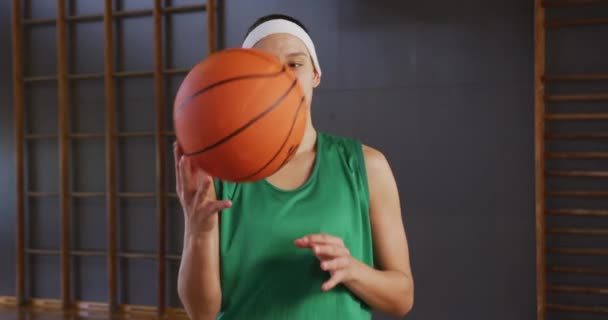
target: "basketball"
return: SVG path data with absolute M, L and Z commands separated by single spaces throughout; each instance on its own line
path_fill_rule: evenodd
M 192 68 L 181 83 L 176 95 L 173 109 L 174 127 L 177 140 L 185 156 L 191 157 L 193 163 L 213 177 L 232 182 L 252 182 L 272 175 L 291 159 L 302 140 L 308 115 L 308 111 L 303 92 L 293 71 L 273 55 L 254 49 L 233 48 L 220 51 L 212 54 Z

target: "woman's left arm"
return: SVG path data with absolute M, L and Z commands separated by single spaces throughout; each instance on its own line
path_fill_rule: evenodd
M 295 245 L 311 248 L 321 262 L 321 268 L 330 272 L 331 277 L 323 286 L 322 290 L 328 290 L 341 283 L 373 308 L 394 315 L 402 316 L 410 312 L 413 305 L 414 287 L 409 258 L 409 251 L 402 218 L 398 191 L 395 179 L 387 160 L 382 153 L 372 148 L 364 146 L 364 151 L 370 195 L 370 216 L 374 247 L 376 265 L 376 269 L 353 258 L 341 240 L 331 235 L 321 234 L 312 234 L 297 240 Z

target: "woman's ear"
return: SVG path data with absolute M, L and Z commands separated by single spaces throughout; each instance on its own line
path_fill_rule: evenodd
M 313 88 L 317 88 L 319 86 L 320 82 L 320 75 L 316 69 L 314 70 L 313 71 Z

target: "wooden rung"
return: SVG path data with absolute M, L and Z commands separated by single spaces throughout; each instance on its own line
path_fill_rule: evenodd
M 162 9 L 163 14 L 164 13 L 180 13 L 189 12 L 202 11 L 206 11 L 208 7 L 204 4 L 202 5 L 190 5 L 176 6 L 166 7 Z
M 167 315 L 166 318 L 169 319 L 189 319 L 189 317 L 187 313 L 184 309 L 171 308 L 167 308 L 166 311 Z
M 126 17 L 134 17 L 151 16 L 153 12 L 151 9 L 145 9 L 141 10 L 137 10 L 121 11 L 116 11 L 112 13 L 112 16 L 117 18 Z
M 594 93 L 592 94 L 560 94 L 546 95 L 545 98 L 546 101 L 557 102 L 567 102 L 582 101 L 580 102 L 589 101 L 608 101 L 608 93 Z
M 188 73 L 191 69 L 185 68 L 174 68 L 172 69 L 165 69 L 163 72 L 163 74 L 168 75 L 179 75 Z
M 34 309 L 61 310 L 62 308 L 62 301 L 57 299 L 31 299 L 30 302 Z
M 57 81 L 57 77 L 55 76 L 34 76 L 30 77 L 25 77 L 24 76 L 23 81 L 27 83 L 34 82 L 40 82 Z
M 608 294 L 608 287 L 590 287 L 586 286 L 564 285 L 547 285 L 547 290 L 557 292 L 575 293 L 586 294 L 602 294 L 600 295 Z
M 545 134 L 545 139 L 552 140 L 597 140 L 595 139 L 602 140 L 608 140 L 608 133 L 583 132 L 578 133 L 549 133 Z
M 604 314 L 608 314 L 608 308 L 604 307 L 584 306 L 565 305 L 557 304 L 547 304 L 546 306 L 548 310 L 564 312 L 581 313 L 591 313 Z
M 85 22 L 98 21 L 103 19 L 103 15 L 99 14 L 90 14 L 88 15 L 66 16 L 65 20 L 68 22 Z M 22 21 L 26 25 L 34 25 L 53 24 L 57 23 L 55 18 L 48 18 L 46 19 L 29 19 Z
M 122 192 L 117 194 L 117 197 L 122 198 L 153 198 L 155 197 L 155 193 L 149 193 L 131 192 Z
M 71 255 L 76 256 L 100 256 L 105 257 L 107 254 L 107 252 L 103 251 L 99 251 L 81 250 L 72 250 L 70 253 Z
M 166 197 L 173 198 L 178 198 L 177 193 L 168 193 L 167 192 Z
M 548 266 L 546 270 L 552 273 L 567 273 L 571 274 L 592 275 L 608 275 L 608 268 L 581 267 L 554 266 Z
M 93 197 L 104 197 L 107 195 L 103 192 L 72 192 L 70 196 L 82 198 Z
M 106 303 L 95 302 L 83 301 L 74 301 L 75 308 L 81 311 L 93 312 L 106 313 L 108 310 L 108 304 Z
M 56 19 L 54 18 L 45 18 L 43 19 L 24 19 L 22 22 L 23 25 L 37 25 L 54 24 L 56 23 Z
M 118 71 L 120 72 L 115 72 L 113 75 L 116 77 L 148 77 L 153 75 L 153 72 L 151 71 Z
M 604 198 L 608 197 L 608 191 L 549 191 L 551 192 L 546 192 L 546 196 L 551 197 L 579 197 L 600 198 Z
M 547 75 L 543 77 L 543 80 L 547 82 L 567 82 L 590 81 L 608 81 L 608 73 L 604 74 L 597 73 L 599 74 L 583 74 L 561 75 Z
M 46 140 L 57 139 L 57 134 L 27 134 L 23 137 L 27 140 Z
M 69 80 L 90 80 L 103 79 L 104 75 L 103 73 L 88 73 L 84 74 L 69 74 L 68 77 Z
M 608 210 L 600 210 L 580 209 L 550 209 L 546 211 L 546 215 L 553 215 L 576 216 L 585 216 L 604 217 L 608 217 Z
M 593 5 L 608 4 L 608 0 L 546 0 L 541 3 L 545 7 L 568 6 L 582 6 Z
M 181 260 L 181 256 L 179 255 L 165 255 L 165 258 L 168 260 Z
M 116 134 L 118 135 L 116 136 L 125 138 L 136 137 L 153 137 L 155 134 L 155 132 L 151 131 L 147 132 L 122 132 Z
M 106 136 L 102 133 L 71 133 L 70 135 L 69 133 L 69 138 L 76 139 L 98 139 L 103 138 Z
M 165 131 L 164 130 L 163 135 L 167 136 L 171 136 L 173 137 L 175 136 L 175 132 L 173 131 Z
M 30 191 L 27 193 L 28 197 L 53 197 L 58 196 L 58 192 L 44 192 L 34 191 Z
M 551 177 L 560 177 L 583 178 L 608 178 L 608 171 L 548 171 L 547 173 L 546 171 L 546 176 Z
M 184 5 L 182 6 L 174 6 L 166 7 L 161 11 L 164 13 L 179 13 L 201 11 L 206 11 L 206 5 Z M 130 17 L 151 16 L 154 12 L 150 9 L 146 9 L 142 10 L 116 11 L 112 13 L 112 17 Z M 103 14 L 89 14 L 85 15 L 68 16 L 64 19 L 69 22 L 82 22 L 99 21 L 103 20 Z M 44 19 L 25 19 L 21 22 L 25 25 L 35 25 L 56 24 L 56 18 L 46 18 Z
M 117 256 L 122 258 L 137 259 L 155 259 L 157 258 L 157 254 L 147 253 L 142 253 L 124 252 L 120 252 L 122 253 L 117 253 Z
M 39 255 L 58 255 L 62 252 L 60 250 L 56 250 L 40 249 L 26 249 L 26 253 L 30 254 Z
M 579 248 L 557 247 L 547 248 L 547 253 L 550 253 L 566 255 L 573 255 L 594 256 L 608 256 L 608 248 L 597 248 L 599 249 L 591 248 Z
M 86 14 L 88 15 L 68 16 L 66 17 L 66 21 L 71 22 L 88 22 L 99 21 L 103 20 L 103 14 Z
M 604 25 L 608 25 L 608 18 L 590 18 L 586 19 L 579 19 L 557 20 L 550 20 L 545 23 L 545 27 L 549 28 L 570 27 L 581 26 Z
M 608 113 L 564 113 L 558 114 L 554 113 L 550 113 L 545 115 L 545 120 L 608 120 Z
M 544 156 L 549 159 L 608 159 L 608 152 L 565 152 L 561 153 L 548 153 Z
M 156 317 L 157 315 L 157 308 L 155 307 L 139 305 L 120 305 L 119 308 L 121 313 L 128 314 L 145 316 L 147 315 L 152 317 Z
M 17 307 L 18 304 L 17 299 L 16 297 L 10 296 L 0 296 L 0 306 L 3 307 Z
M 608 228 L 547 228 L 547 233 L 550 234 L 575 235 L 588 236 L 608 236 Z

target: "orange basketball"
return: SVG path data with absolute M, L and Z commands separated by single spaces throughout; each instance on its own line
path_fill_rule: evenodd
M 185 156 L 193 157 L 193 162 L 210 175 L 226 181 L 241 182 L 249 182 L 262 179 L 274 173 L 290 160 L 302 140 L 308 115 L 308 111 L 303 92 L 294 73 L 274 56 L 258 50 L 234 48 L 214 53 L 192 68 L 181 84 L 175 99 L 173 111 L 175 133 Z

